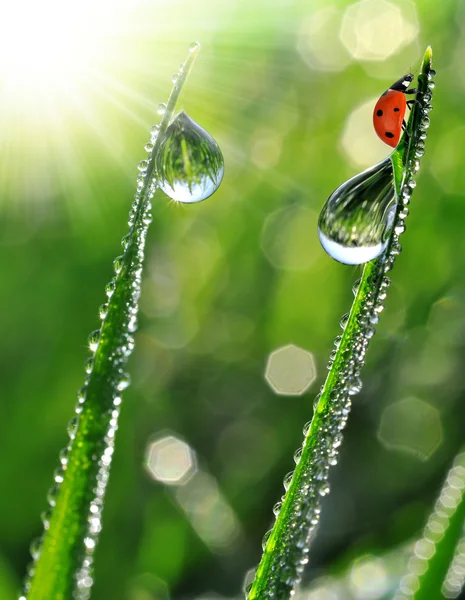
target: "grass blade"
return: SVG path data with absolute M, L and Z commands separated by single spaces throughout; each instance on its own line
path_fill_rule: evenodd
M 423 155 L 433 82 L 432 49 L 427 47 L 418 79 L 419 104 L 415 104 L 408 123 L 409 143 L 401 142 L 392 155 L 395 188 L 398 200 L 394 227 L 386 250 L 380 258 L 365 265 L 361 278 L 355 288 L 355 298 L 350 311 L 342 320 L 343 335 L 336 339 L 336 349 L 330 370 L 321 392 L 316 400 L 313 419 L 304 429 L 304 444 L 295 456 L 297 468 L 284 479 L 284 486 L 287 491 L 282 502 L 275 506 L 276 521 L 273 528 L 263 539 L 263 554 L 253 582 L 246 589 L 247 599 L 252 600 L 272 599 L 281 600 L 290 597 L 300 578 L 308 558 L 311 537 L 319 520 L 322 497 L 329 493 L 328 478 L 330 467 L 336 463 L 344 429 L 351 406 L 351 397 L 362 387 L 359 378 L 368 344 L 374 332 L 373 325 L 377 323 L 390 281 L 387 275 L 400 251 L 399 236 L 403 233 L 411 194 L 415 185 L 414 174 L 419 169 L 419 158 Z
M 73 597 L 82 600 L 91 596 L 93 555 L 102 525 L 101 518 L 113 451 L 121 403 L 121 393 L 129 384 L 129 375 L 124 371 L 127 361 L 133 349 L 145 245 L 148 227 L 151 220 L 151 199 L 157 186 L 154 163 L 158 148 L 173 115 L 181 92 L 199 49 L 199 44 L 193 44 L 170 95 L 160 126 L 152 132 L 153 147 L 147 160 L 138 164 L 141 175 L 137 181 L 137 188 L 129 219 L 129 232 L 122 240 L 124 253 L 114 261 L 115 276 L 106 287 L 108 302 L 100 308 L 101 328 L 90 335 L 88 343 L 93 356 L 86 362 L 87 375 L 84 387 L 79 390 L 75 416 L 69 426 L 70 444 L 60 455 L 61 465 L 54 474 L 55 483 L 48 496 L 50 510 L 43 514 L 44 535 L 30 546 L 33 562 L 29 570 L 21 600 L 62 600 Z
M 456 598 L 460 592 L 463 584 L 463 569 L 459 565 L 464 563 L 463 545 L 459 542 L 463 534 L 463 530 L 465 518 L 465 453 L 463 450 L 455 459 L 452 467 L 449 471 L 433 512 L 429 517 L 422 537 L 415 545 L 414 552 L 409 562 L 407 574 L 402 578 L 399 590 L 393 600 L 430 600 L 444 598 Z

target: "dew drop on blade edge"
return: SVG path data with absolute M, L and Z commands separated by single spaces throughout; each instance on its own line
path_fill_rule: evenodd
M 356 265 L 365 263 L 378 257 L 386 248 L 389 234 L 392 228 L 395 215 L 396 200 L 391 159 L 389 157 L 377 165 L 351 178 L 336 189 L 327 200 L 320 214 L 318 225 L 318 235 L 324 250 L 334 259 L 345 264 Z
M 196 123 L 184 112 L 180 112 L 171 123 L 167 129 L 156 155 L 156 168 L 159 187 L 172 199 L 182 203 L 196 203 L 209 197 L 217 190 L 222 180 L 224 172 L 224 160 L 220 149 L 213 137 Z

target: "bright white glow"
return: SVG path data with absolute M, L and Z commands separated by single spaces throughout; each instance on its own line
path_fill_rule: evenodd
M 386 0 L 363 0 L 352 4 L 346 9 L 340 33 L 342 42 L 353 57 L 360 60 L 377 61 L 384 61 L 416 38 L 419 30 L 415 14 L 408 20 L 398 6 Z
M 82 0 L 78 3 L 71 3 L 60 0 L 43 0 L 39 2 L 32 0 L 18 0 L 2 3 L 0 10 L 0 78 L 6 86 L 6 92 L 17 96 L 27 92 L 34 94 L 38 92 L 53 94 L 53 88 L 70 88 L 77 79 L 87 74 L 98 55 L 103 51 L 102 42 L 109 29 L 115 27 L 115 22 L 126 13 L 129 2 L 102 0 Z
M 318 235 L 323 248 L 330 256 L 339 262 L 349 265 L 359 265 L 370 261 L 379 256 L 383 251 L 387 244 L 387 239 L 386 242 L 370 246 L 345 246 L 330 239 L 318 228 Z

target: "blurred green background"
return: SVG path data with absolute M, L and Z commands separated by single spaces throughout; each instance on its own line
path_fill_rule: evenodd
M 0 454 L 0 600 L 13 598 L 29 560 L 28 543 L 41 532 L 40 516 L 83 375 L 87 334 L 98 325 L 97 313 L 126 224 L 140 158 L 159 103 L 167 100 L 173 74 L 195 38 L 203 47 L 182 98 L 183 109 L 218 140 L 225 158 L 225 177 L 218 193 L 200 205 L 177 206 L 157 191 L 147 251 L 139 329 L 131 365 L 133 385 L 126 391 L 96 565 L 95 600 L 239 599 L 244 573 L 259 561 L 262 536 L 272 522 L 272 506 L 283 493 L 282 478 L 293 466 L 292 453 L 302 442 L 301 426 L 311 418 L 313 399 L 321 385 L 340 317 L 351 306 L 351 287 L 361 270 L 336 263 L 321 250 L 316 233 L 317 215 L 328 195 L 345 180 L 390 153 L 372 130 L 371 113 L 376 98 L 395 80 L 419 66 L 426 44 L 432 44 L 437 78 L 426 151 L 385 310 L 368 353 L 361 394 L 356 397 L 308 569 L 300 598 L 332 600 L 388 598 L 405 566 L 406 545 L 420 533 L 445 474 L 464 437 L 465 273 L 465 124 L 465 10 L 462 2 L 364 0 L 360 2 L 230 1 L 84 1 L 73 7 L 47 0 L 38 7 L 28 0 L 0 8 L 0 244 L 2 248 Z M 268 362 L 268 377 L 284 392 L 292 371 L 307 386 L 313 362 L 318 376 L 301 395 L 277 394 L 265 377 Z

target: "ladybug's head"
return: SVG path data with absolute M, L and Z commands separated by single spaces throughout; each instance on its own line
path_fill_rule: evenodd
M 414 79 L 414 75 L 412 73 L 408 73 L 389 87 L 392 90 L 404 92 L 406 91 L 413 80 Z

